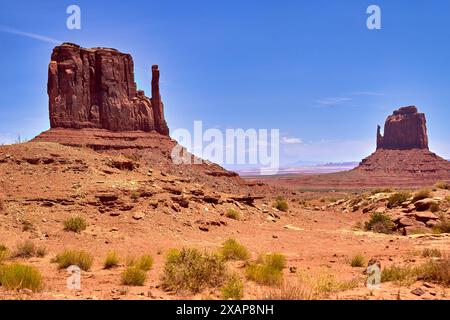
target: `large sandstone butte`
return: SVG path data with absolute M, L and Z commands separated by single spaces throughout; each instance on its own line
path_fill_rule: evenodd
M 142 131 L 149 132 L 154 131 L 167 136 L 169 132 L 164 116 L 163 106 L 159 89 L 159 69 L 155 64 L 152 68 L 152 95 L 151 99 L 145 96 L 143 91 L 137 90 L 134 78 L 134 65 L 131 55 L 122 53 L 114 49 L 104 48 L 85 49 L 75 44 L 65 43 L 54 48 L 49 66 L 48 79 L 49 111 L 51 128 L 69 128 L 73 129 L 90 128 L 97 128 L 115 131 Z
M 51 128 L 35 137 L 32 142 L 54 143 L 74 147 L 86 147 L 102 153 L 125 155 L 134 158 L 144 160 L 149 164 L 166 172 L 178 172 L 181 167 L 172 163 L 172 153 L 177 143 L 169 137 L 169 130 L 165 120 L 163 106 L 159 86 L 160 73 L 157 65 L 152 66 L 151 98 L 146 97 L 143 91 L 137 90 L 134 78 L 132 55 L 122 53 L 115 49 L 101 48 L 86 49 L 72 43 L 65 43 L 54 48 L 49 66 L 48 80 L 49 112 Z M 232 179 L 234 183 L 241 184 L 240 178 L 235 173 L 227 171 L 218 165 L 203 161 L 199 166 L 183 166 L 183 170 L 196 179 L 209 181 L 210 177 L 224 177 L 223 184 L 230 183 L 226 179 Z M 194 156 L 189 154 L 185 149 L 177 148 L 183 157 L 187 154 L 191 157 L 194 164 Z
M 409 106 L 407 107 L 403 107 L 393 112 L 393 114 L 388 117 L 385 123 L 384 130 L 384 136 L 382 136 L 380 132 L 381 128 L 378 125 L 377 132 L 377 149 L 399 150 L 420 149 L 428 149 L 428 143 L 425 114 L 421 113 L 418 113 L 416 106 Z
M 450 179 L 450 162 L 429 151 L 428 144 L 428 140 L 425 114 L 419 113 L 415 106 L 407 106 L 394 111 L 386 120 L 384 128 L 384 136 L 381 135 L 379 125 L 377 131 L 377 151 L 363 160 L 355 170 L 361 172 L 369 173 L 380 176 L 387 175 L 395 175 L 392 177 L 403 177 L 407 176 L 421 179 L 441 180 Z

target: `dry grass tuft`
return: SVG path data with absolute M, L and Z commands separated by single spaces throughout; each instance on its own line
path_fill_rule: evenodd
M 227 260 L 247 260 L 250 258 L 250 254 L 247 248 L 235 240 L 230 238 L 224 242 L 220 252 L 223 257 Z
M 64 230 L 78 233 L 82 233 L 80 232 L 83 231 L 87 228 L 87 223 L 85 219 L 81 217 L 77 216 L 73 217 L 71 217 L 64 221 Z
M 14 264 L 4 265 L 0 266 L 0 285 L 7 289 L 12 290 L 29 289 L 36 292 L 42 290 L 42 277 L 39 271 L 35 268 L 31 266 L 16 263 Z

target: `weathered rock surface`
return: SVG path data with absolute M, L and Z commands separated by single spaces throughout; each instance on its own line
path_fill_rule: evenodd
M 406 107 L 403 107 L 393 112 L 393 114 L 388 117 L 385 123 L 384 130 L 384 136 L 382 136 L 380 131 L 381 129 L 379 125 L 377 129 L 377 149 L 401 150 L 416 149 L 428 149 L 428 141 L 425 115 L 422 113 L 418 113 L 416 106 L 410 106 Z
M 115 131 L 154 131 L 167 136 L 169 132 L 164 116 L 163 106 L 159 89 L 159 73 L 158 66 L 152 66 L 152 99 L 146 97 L 143 91 L 137 90 L 134 78 L 134 65 L 131 55 L 122 53 L 114 49 L 100 48 L 86 49 L 74 44 L 66 43 L 54 48 L 49 66 L 48 77 L 48 87 L 50 122 L 52 128 L 70 128 L 74 129 L 87 128 L 100 128 Z

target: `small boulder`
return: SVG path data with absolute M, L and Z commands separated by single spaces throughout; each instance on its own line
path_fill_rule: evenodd
M 417 211 L 425 211 L 429 209 L 432 205 L 436 205 L 438 204 L 436 200 L 430 198 L 426 198 L 418 201 L 414 203 L 415 207 Z
M 143 219 L 145 216 L 146 215 L 142 212 L 138 212 L 134 213 L 132 217 L 134 218 L 132 219 L 138 220 Z

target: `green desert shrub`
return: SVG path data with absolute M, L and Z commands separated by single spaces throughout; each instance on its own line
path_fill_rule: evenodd
M 259 284 L 266 285 L 280 285 L 283 279 L 283 275 L 282 271 L 285 266 L 285 257 L 280 254 L 275 253 L 271 254 L 261 255 L 256 262 L 249 264 L 246 268 L 246 275 L 248 279 L 254 281 Z
M 53 261 L 58 264 L 58 268 L 61 269 L 66 268 L 72 265 L 78 266 L 81 270 L 87 271 L 91 268 L 93 261 L 92 255 L 84 251 L 80 250 L 65 250 L 65 251 L 57 255 Z
M 196 249 L 182 249 L 181 251 L 175 250 L 171 250 L 167 256 L 164 268 L 162 280 L 163 288 L 167 290 L 188 291 L 195 293 L 200 291 L 207 286 L 214 287 L 221 285 L 225 278 L 226 272 L 226 267 L 224 259 L 220 255 L 216 254 L 203 253 Z
M 87 223 L 85 219 L 79 216 L 74 216 L 76 217 L 71 217 L 64 221 L 64 228 L 67 232 L 68 231 L 79 233 L 87 228 Z
M 377 212 L 373 212 L 369 220 L 365 224 L 365 230 L 368 231 L 372 231 L 374 232 L 387 234 L 392 233 L 393 227 L 394 229 L 394 224 L 389 216 L 383 213 Z
M 282 197 L 279 197 L 275 200 L 274 207 L 277 209 L 281 211 L 286 212 L 288 211 L 288 205 L 287 200 Z
M 365 266 L 365 258 L 361 254 L 357 254 L 353 256 L 350 262 L 350 265 L 353 267 L 361 267 Z
M 126 269 L 122 274 L 121 278 L 121 282 L 123 285 L 134 286 L 143 286 L 147 277 L 146 272 L 143 270 L 135 266 L 130 266 L 126 268 Z
M 432 197 L 432 193 L 431 190 L 427 189 L 421 189 L 423 190 L 419 190 L 414 193 L 412 201 L 415 202 L 419 201 L 420 200 Z
M 222 299 L 227 300 L 240 300 L 243 298 L 244 294 L 244 285 L 242 280 L 239 276 L 238 274 L 234 274 L 229 277 L 225 283 L 221 288 L 221 293 Z
M 110 269 L 118 266 L 119 262 L 119 256 L 116 251 L 109 251 L 107 254 L 107 255 L 104 262 L 104 268 L 106 269 Z
M 240 220 L 240 214 L 237 210 L 230 208 L 229 208 L 226 213 L 226 217 L 231 218 L 229 219 Z
M 411 193 L 407 191 L 399 191 L 401 192 L 397 192 L 391 195 L 388 200 L 388 207 L 391 208 L 399 206 L 404 202 L 408 201 L 410 199 L 411 195 Z
M 230 238 L 224 242 L 220 252 L 221 252 L 222 256 L 227 260 L 246 260 L 250 258 L 250 254 L 246 247 L 244 246 L 234 239 Z
M 12 290 L 29 289 L 33 291 L 38 291 L 42 289 L 42 277 L 39 271 L 35 268 L 31 266 L 30 266 L 17 263 L 13 264 L 5 265 L 0 266 L 0 285 L 7 289 Z

